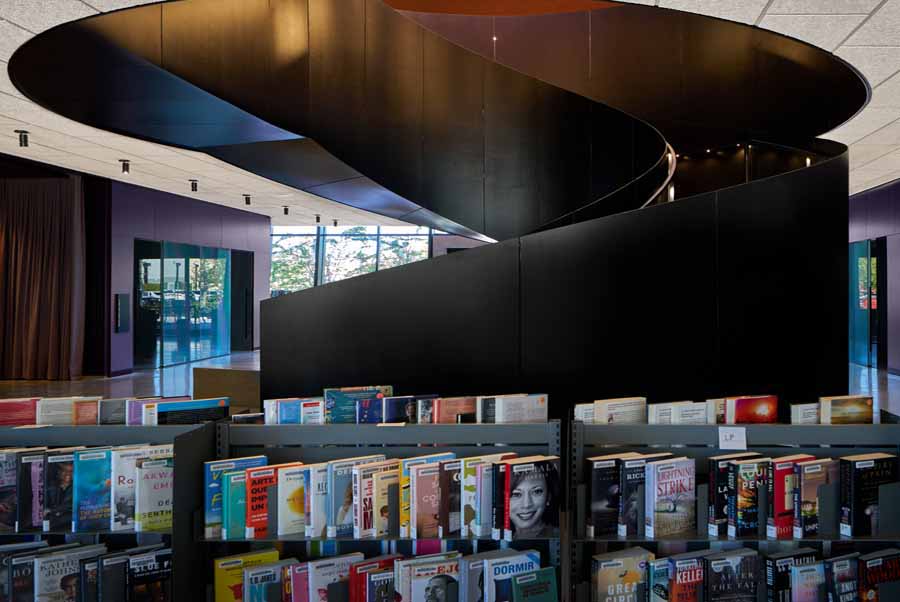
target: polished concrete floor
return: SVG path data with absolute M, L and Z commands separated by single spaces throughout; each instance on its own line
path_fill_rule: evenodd
M 259 351 L 234 353 L 226 356 L 159 369 L 139 370 L 127 375 L 112 378 L 100 377 L 86 377 L 71 381 L 36 381 L 14 380 L 0 381 L 0 398 L 9 398 L 38 396 L 47 397 L 83 395 L 100 395 L 107 398 L 138 397 L 145 396 L 173 396 L 190 395 L 193 390 L 193 368 L 197 367 L 242 369 L 251 370 L 259 368 Z

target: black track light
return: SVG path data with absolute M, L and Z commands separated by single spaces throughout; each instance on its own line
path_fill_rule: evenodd
M 121 167 L 121 171 L 123 175 L 127 175 L 130 174 L 130 161 L 126 159 L 120 159 Z
M 315 217 L 315 223 L 318 224 L 321 222 L 321 218 L 319 214 L 316 214 Z
M 338 227 L 338 220 L 336 219 L 333 220 L 333 225 L 334 227 Z
M 289 208 L 288 206 L 284 206 L 283 208 L 283 212 L 285 216 L 289 215 Z
M 198 190 L 198 181 L 195 179 L 191 179 L 189 180 L 190 184 L 190 188 L 192 192 L 197 192 Z
M 18 135 L 19 146 L 24 148 L 29 146 L 29 132 L 25 130 L 14 130 Z
M 243 196 L 245 204 L 246 205 L 248 206 L 251 205 L 251 196 L 248 194 L 244 194 Z

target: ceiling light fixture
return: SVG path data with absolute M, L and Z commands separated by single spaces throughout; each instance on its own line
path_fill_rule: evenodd
M 338 220 L 336 219 L 333 220 L 333 225 L 334 227 L 338 227 Z
M 130 160 L 124 159 L 120 159 L 119 161 L 121 165 L 121 174 L 126 175 L 130 174 Z
M 244 194 L 243 196 L 245 203 L 247 206 L 251 205 L 251 196 L 248 194 Z
M 14 130 L 18 135 L 19 146 L 24 148 L 29 146 L 29 132 L 25 130 Z
M 806 157 L 805 161 L 806 163 L 806 167 L 810 167 L 811 165 L 811 159 L 810 157 Z
M 285 216 L 289 215 L 289 208 L 288 206 L 284 206 L 283 208 L 283 212 Z
M 711 149 L 706 149 L 706 153 L 710 153 L 711 151 Z
M 316 214 L 315 217 L 315 223 L 318 224 L 321 222 L 321 218 L 319 214 Z
M 189 180 L 190 184 L 190 187 L 192 192 L 197 192 L 198 190 L 198 181 L 195 179 L 191 179 Z

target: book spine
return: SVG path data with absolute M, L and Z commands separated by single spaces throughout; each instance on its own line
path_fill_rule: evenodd
M 802 470 L 795 463 L 794 467 L 793 498 L 793 537 L 800 540 L 803 536 L 801 508 L 801 498 L 800 500 L 802 481 Z
M 413 539 L 417 539 L 417 527 L 416 523 L 417 515 L 416 513 L 417 509 L 417 491 L 418 471 L 410 469 L 410 476 L 409 525 L 408 529 L 409 537 Z
M 513 537 L 510 518 L 510 499 L 512 476 L 512 468 L 507 465 L 506 468 L 502 486 L 503 490 L 503 538 L 510 542 Z
M 841 458 L 840 463 L 840 498 L 841 506 L 840 529 L 840 535 L 845 536 L 852 536 L 854 523 L 853 483 L 854 477 L 853 462 Z
M 776 504 L 775 500 L 776 496 L 775 467 L 775 462 L 767 462 L 765 472 L 765 484 L 767 492 L 767 520 L 766 528 L 767 538 L 778 538 L 776 522 Z
M 707 519 L 708 535 L 712 537 L 719 537 L 719 527 L 716 512 L 718 496 L 718 461 L 709 459 L 708 464 L 708 514 Z
M 739 485 L 738 480 L 738 465 L 729 463 L 727 477 L 728 488 L 727 499 L 727 529 L 729 537 L 736 537 L 737 533 L 737 507 L 738 489 Z
M 646 467 L 645 482 L 645 506 L 644 529 L 645 537 L 650 539 L 654 538 L 656 498 L 655 494 L 656 470 L 654 466 L 649 465 Z
M 492 474 L 492 497 L 491 520 L 491 538 L 495 540 L 502 540 L 503 526 L 503 500 L 504 492 L 503 487 L 506 464 L 495 464 Z
M 353 526 L 353 537 L 359 539 L 361 536 L 362 525 L 361 518 L 361 488 L 360 484 L 361 478 L 360 471 L 357 467 L 353 467 L 351 475 L 352 489 L 352 504 Z

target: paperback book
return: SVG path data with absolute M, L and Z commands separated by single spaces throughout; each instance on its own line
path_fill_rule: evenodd
M 392 569 L 379 570 L 373 571 L 366 574 L 366 583 L 365 598 L 360 598 L 366 602 L 393 602 L 394 598 L 394 573 Z
M 385 422 L 383 412 L 383 399 L 374 398 L 358 399 L 356 405 L 356 424 L 375 424 Z
M 246 472 L 242 471 L 226 472 L 221 476 L 223 493 L 223 520 L 221 528 L 221 536 L 222 540 L 237 539 L 244 539 L 246 532 Z
M 811 564 L 817 561 L 817 552 L 810 548 L 801 548 L 774 554 L 765 557 L 765 567 L 767 602 L 791 602 L 791 586 L 790 573 L 791 567 Z
M 826 597 L 826 602 L 856 602 L 858 598 L 858 572 L 859 552 L 824 560 Z
M 759 491 L 766 486 L 765 477 L 770 458 L 750 458 L 731 461 L 729 465 L 729 471 L 728 536 L 732 538 L 753 537 L 758 535 L 760 527 Z
M 776 423 L 778 418 L 778 398 L 774 395 L 758 395 L 754 396 L 728 397 L 725 400 L 725 420 L 727 424 L 745 424 Z
M 40 425 L 69 426 L 73 425 L 74 414 L 73 410 L 75 398 L 42 398 L 38 400 L 36 410 L 36 424 Z
M 647 400 L 643 397 L 624 398 L 597 400 L 593 402 L 593 424 L 646 424 L 648 421 Z
M 755 550 L 743 548 L 704 556 L 704 571 L 706 602 L 758 602 L 758 584 L 760 580 L 760 558 Z
M 409 537 L 410 529 L 410 506 L 411 502 L 410 481 L 410 469 L 414 466 L 427 463 L 433 463 L 449 459 L 453 459 L 457 456 L 452 452 L 447 452 L 401 459 L 399 479 L 400 491 L 400 537 Z
M 457 423 L 457 417 L 463 414 L 470 414 L 476 412 L 476 397 L 450 397 L 448 398 L 435 398 L 433 405 L 433 422 L 443 424 L 453 424 Z
M 411 599 L 416 601 L 441 600 L 451 600 L 456 598 L 458 590 L 458 559 L 450 559 L 411 566 L 410 577 L 410 585 Z
M 639 515 L 639 508 L 643 499 L 643 490 L 645 483 L 645 471 L 647 462 L 671 457 L 672 453 L 666 452 L 643 455 L 636 458 L 625 459 L 621 464 L 620 475 L 620 486 L 621 490 L 617 523 L 617 535 L 621 537 L 635 536 L 641 533 L 644 527 L 643 521 Z
M 436 396 L 431 398 L 417 398 L 416 403 L 416 411 L 417 423 L 422 424 L 429 424 L 433 423 L 433 407 Z
M 396 560 L 394 566 L 394 583 L 395 591 L 394 602 L 418 602 L 423 598 L 415 598 L 412 594 L 412 583 L 413 571 L 415 567 L 434 564 L 438 564 L 446 562 L 458 562 L 460 556 L 459 552 L 447 552 L 421 555 L 406 559 Z
M 646 585 L 647 565 L 656 558 L 653 553 L 638 547 L 634 547 L 616 552 L 596 555 L 592 557 L 592 601 L 597 602 L 605 602 L 611 600 L 618 602 L 642 602 L 644 597 L 643 590 Z
M 667 602 L 669 599 L 670 576 L 669 575 L 669 562 L 667 558 L 653 560 L 648 563 L 647 572 L 647 602 Z
M 49 449 L 46 456 L 47 465 L 45 471 L 43 531 L 67 531 L 71 530 L 73 514 L 73 478 L 74 468 L 73 464 L 75 448 Z
M 872 453 L 845 457 L 840 459 L 841 514 L 840 535 L 849 537 L 870 536 L 878 532 L 879 503 L 879 486 L 897 482 L 898 478 L 897 457 L 891 454 L 881 453 Z
M 166 457 L 158 457 L 138 459 L 136 466 L 136 481 L 134 531 L 139 532 L 158 532 L 171 530 L 173 517 L 174 470 L 174 458 L 170 456 Z
M 268 461 L 266 456 L 262 455 L 250 457 L 204 462 L 204 519 L 205 525 L 204 534 L 207 539 L 221 538 L 222 516 L 222 475 L 227 472 L 232 472 L 266 465 Z
M 367 586 L 367 575 L 371 572 L 383 570 L 389 570 L 393 573 L 394 562 L 402 556 L 395 554 L 390 555 L 385 555 L 373 558 L 357 563 L 351 565 L 348 579 L 349 583 L 349 593 L 351 602 L 355 600 L 364 600 Z
M 559 493 L 561 489 L 560 466 L 559 458 L 554 455 L 531 461 L 510 460 L 507 466 L 505 485 L 504 524 L 504 536 L 505 540 L 551 537 L 559 537 Z
M 80 581 L 79 588 L 80 602 L 99 602 L 99 557 L 80 559 Z
M 772 459 L 766 466 L 767 508 L 767 537 L 771 539 L 791 539 L 793 534 L 794 504 L 794 491 L 796 487 L 796 478 L 794 464 L 816 459 L 808 454 L 797 454 Z
M 792 598 L 792 602 L 820 602 L 820 591 L 824 589 L 825 580 L 824 573 L 824 567 L 823 562 L 819 561 L 811 564 L 800 566 L 791 566 L 790 573 Z
M 37 405 L 40 398 L 22 398 L 20 399 L 14 399 L 0 400 L 0 426 L 21 426 L 38 424 L 37 419 Z
M 375 538 L 394 537 L 399 536 L 399 469 L 392 469 L 379 472 L 372 476 L 374 524 L 374 534 Z
M 353 533 L 354 518 L 353 509 L 353 467 L 362 464 L 368 464 L 385 460 L 385 454 L 370 455 L 328 462 L 327 472 L 328 482 L 328 505 L 327 536 L 331 538 L 336 537 L 351 537 Z
M 351 424 L 356 423 L 357 402 L 365 399 L 380 400 L 393 395 L 393 386 L 370 386 L 324 389 L 324 406 L 326 423 L 338 423 Z
M 246 512 L 245 519 L 245 539 L 265 539 L 269 534 L 269 506 L 277 507 L 277 499 L 270 499 L 270 488 L 277 488 L 277 470 L 288 465 L 280 464 L 259 467 L 247 468 L 245 481 L 246 493 L 245 508 Z
M 73 521 L 71 526 L 72 532 L 89 532 L 109 529 L 111 512 L 111 448 L 76 450 L 73 461 L 74 475 Z
M 491 556 L 484 559 L 484 602 L 510 602 L 512 598 L 512 580 L 515 576 L 533 572 L 540 569 L 540 554 L 535 550 L 526 550 L 513 555 L 501 556 Z
M 292 534 L 305 534 L 304 472 L 302 464 L 293 466 L 284 466 L 277 469 L 277 511 L 278 515 L 277 526 L 277 536 Z
M 156 602 L 160 600 L 172 600 L 172 554 L 171 549 L 160 549 L 146 554 L 132 555 L 129 559 L 128 588 L 128 602 Z
M 683 533 L 696 533 L 696 472 L 694 458 L 666 459 L 646 464 L 645 507 L 645 537 L 652 539 Z
M 249 567 L 277 562 L 280 554 L 274 549 L 267 549 L 214 559 L 213 564 L 214 596 L 215 602 L 237 602 L 243 600 L 243 570 Z
M 21 533 L 42 531 L 43 525 L 44 472 L 45 468 L 45 450 L 23 451 L 17 457 L 16 481 L 15 531 Z M 0 487 L 0 492 L 4 491 Z
M 438 533 L 438 537 L 443 538 L 459 537 L 461 530 L 461 501 L 462 489 L 460 480 L 461 478 L 462 462 L 461 458 L 452 460 L 446 460 L 439 463 L 439 485 L 440 499 Z
M 728 478 L 730 461 L 758 457 L 758 452 L 738 452 L 714 456 L 708 459 L 708 534 L 713 537 L 721 537 L 727 535 L 728 522 L 729 488 Z
M 839 464 L 830 458 L 796 463 L 794 467 L 796 483 L 794 491 L 794 514 L 793 535 L 795 539 L 818 536 L 819 531 L 819 487 L 835 481 L 837 477 Z
M 553 566 L 536 570 L 517 575 L 512 578 L 512 602 L 558 602 L 558 593 L 556 575 L 556 570 Z
M 461 537 L 467 537 L 471 534 L 479 534 L 477 521 L 480 513 L 481 498 L 479 494 L 479 467 L 492 462 L 504 459 L 511 459 L 515 457 L 515 452 L 505 454 L 495 454 L 484 456 L 474 456 L 460 459 L 461 465 L 460 471 L 461 477 L 459 502 L 460 522 L 460 533 Z
M 136 467 L 138 459 L 171 456 L 174 452 L 174 447 L 171 443 L 162 445 L 116 448 L 111 451 L 111 515 L 109 528 L 114 531 L 130 530 L 134 528 L 136 476 Z
M 439 537 L 439 516 L 441 500 L 440 477 L 440 465 L 435 463 L 417 465 L 410 468 L 411 501 L 410 510 L 410 537 L 426 539 Z
M 79 546 L 53 554 L 41 555 L 36 556 L 34 560 L 34 602 L 57 602 L 69 599 L 77 599 L 80 582 L 80 559 L 96 557 L 106 553 L 106 545 Z
M 590 510 L 587 517 L 586 535 L 590 538 L 616 534 L 620 497 L 620 475 L 622 464 L 625 459 L 640 456 L 634 452 L 621 453 L 592 457 L 586 459 L 589 476 L 589 490 Z
M 303 465 L 305 486 L 304 491 L 305 513 L 305 531 L 306 537 L 324 538 L 327 534 L 328 500 L 328 464 L 324 463 Z
M 900 580 L 900 550 L 892 548 L 859 557 L 859 599 L 866 602 L 879 602 L 879 585 L 888 582 L 894 582 Z M 882 602 L 892 602 L 894 601 L 882 600 Z
M 101 399 L 98 403 L 98 423 L 101 425 L 122 425 L 126 424 L 126 398 L 118 398 L 116 399 Z
M 399 460 L 393 459 L 357 465 L 352 468 L 353 507 L 353 535 L 356 539 L 375 537 L 375 524 L 376 518 L 375 477 L 383 471 L 396 471 L 399 467 Z
M 269 563 L 256 565 L 243 568 L 243 602 L 268 602 L 274 598 L 275 602 L 280 602 L 283 590 L 282 583 L 283 569 L 298 562 L 294 557 L 275 561 Z
M 382 398 L 382 408 L 383 422 L 388 423 L 416 423 L 416 396 L 392 396 Z
M 12 577 L 10 572 L 12 560 L 18 555 L 27 554 L 47 547 L 47 542 L 43 541 L 35 541 L 0 545 L 0 602 L 10 602 L 11 598 L 10 594 L 11 582 Z
M 0 532 L 11 532 L 15 531 L 17 515 L 17 476 L 18 456 L 24 449 L 10 449 L 0 451 Z
M 142 409 L 142 425 L 183 424 L 195 424 L 203 422 L 214 422 L 228 417 L 229 409 L 229 397 L 184 401 L 160 401 L 144 405 Z
M 73 413 L 73 423 L 76 425 L 97 425 L 99 422 L 99 402 L 100 398 L 79 398 L 74 400 L 72 409 Z
M 321 398 L 312 398 L 312 399 L 301 401 L 300 407 L 301 417 L 301 424 L 308 425 L 321 425 L 325 424 L 325 401 Z
M 350 568 L 353 564 L 364 561 L 363 553 L 352 553 L 339 556 L 317 560 L 313 560 L 308 563 L 308 599 L 312 601 L 331 600 L 329 593 L 329 585 L 348 580 L 350 572 Z
M 526 395 L 508 395 L 493 397 L 476 397 L 476 419 L 478 423 L 495 423 L 499 424 L 512 423 L 533 423 L 546 422 L 548 414 L 548 396 L 544 394 L 530 394 Z
M 820 418 L 822 424 L 872 424 L 875 417 L 873 399 L 867 396 L 850 395 L 846 396 L 820 397 Z
M 816 424 L 820 423 L 820 403 L 803 403 L 801 404 L 791 404 L 791 424 L 795 425 Z
M 708 555 L 709 551 L 699 551 L 695 552 L 687 552 L 669 557 L 669 573 L 670 577 L 669 588 L 669 599 L 673 602 L 701 602 L 704 591 L 704 556 Z

